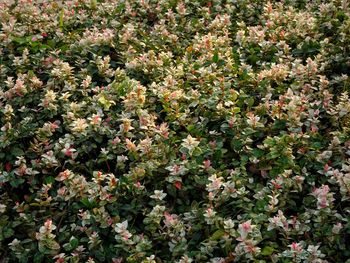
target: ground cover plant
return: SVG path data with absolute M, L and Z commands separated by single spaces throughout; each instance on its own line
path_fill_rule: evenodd
M 347 0 L 281 1 L 249 0 L 232 1 L 218 0 L 75 0 L 69 1 L 1 0 L 0 8 L 0 262 L 229 262 L 350 262 L 350 100 L 350 4 Z

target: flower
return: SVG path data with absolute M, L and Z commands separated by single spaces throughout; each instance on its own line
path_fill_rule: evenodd
M 185 139 L 181 140 L 184 142 L 181 144 L 184 148 L 188 149 L 189 152 L 192 153 L 194 149 L 198 146 L 200 142 L 195 138 L 194 138 L 190 135 L 188 135 Z
M 77 118 L 79 119 L 74 120 L 70 126 L 71 126 L 71 130 L 75 133 L 77 134 L 81 134 L 85 132 L 86 128 L 89 126 L 86 121 L 86 120 L 82 118 Z
M 208 178 L 211 183 L 210 183 L 206 185 L 206 188 L 208 192 L 215 192 L 219 190 L 223 184 L 222 180 L 224 179 L 221 177 L 217 177 L 217 176 L 215 173 Z
M 117 223 L 115 226 L 114 230 L 119 234 L 117 236 L 116 234 L 116 239 L 120 239 L 126 242 L 132 237 L 132 234 L 127 230 L 128 226 L 128 220 L 127 222 L 126 220 L 121 223 Z
M 292 252 L 297 254 L 301 253 L 301 252 L 303 249 L 301 245 L 298 243 L 294 242 L 290 245 L 288 246 L 290 247 Z
M 224 221 L 224 228 L 227 229 L 233 229 L 235 224 L 234 223 L 232 219 L 231 218 Z
M 178 190 L 181 190 L 182 188 L 182 183 L 180 181 L 176 181 L 175 180 L 174 185 Z
M 171 216 L 168 212 L 164 212 L 164 216 L 165 218 L 164 222 L 165 226 L 170 227 L 176 225 L 178 223 L 178 219 L 177 215 L 173 214 Z
M 168 195 L 165 193 L 163 193 L 163 190 L 154 190 L 154 194 L 150 196 L 153 199 L 155 199 L 161 201 Z
M 0 204 L 0 213 L 4 213 L 6 210 L 6 205 L 2 204 Z
M 215 219 L 216 211 L 215 211 L 211 208 L 210 207 L 206 209 L 204 213 L 205 220 L 207 224 L 214 224 Z
M 253 225 L 251 225 L 251 220 L 249 220 L 241 224 L 239 224 L 238 229 L 238 233 L 241 235 L 236 239 L 239 241 L 243 241 L 247 239 L 248 234 L 252 232 Z
M 267 229 L 268 231 L 276 228 L 279 227 L 285 230 L 286 231 L 288 231 L 288 224 L 287 220 L 284 215 L 282 211 L 280 210 L 278 210 L 278 215 L 272 218 L 269 218 L 269 225 Z
M 334 193 L 329 193 L 330 189 L 328 185 L 323 185 L 319 188 L 315 188 L 312 193 L 311 195 L 313 195 L 316 199 L 317 197 L 317 209 L 322 209 L 330 206 L 333 201 L 334 201 L 333 194 Z
M 342 223 L 339 222 L 333 226 L 332 231 L 333 234 L 339 234 L 341 230 L 343 227 Z
M 126 148 L 131 151 L 135 152 L 137 149 L 136 145 L 133 143 L 135 142 L 133 142 L 127 138 L 125 140 L 126 144 Z

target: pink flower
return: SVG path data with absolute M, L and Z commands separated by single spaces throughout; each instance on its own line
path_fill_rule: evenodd
M 72 155 L 72 153 L 71 148 L 67 148 L 69 149 L 66 149 L 65 154 L 66 156 L 71 157 Z
M 66 187 L 62 187 L 58 189 L 57 193 L 58 195 L 63 197 L 65 194 L 67 190 L 67 188 Z
M 68 180 L 66 179 L 71 179 L 73 174 L 72 173 L 71 171 L 67 169 L 67 170 L 64 171 L 60 173 L 59 174 L 56 179 L 56 180 L 61 181 Z
M 178 223 L 177 216 L 178 215 L 172 214 L 167 213 L 169 212 L 164 212 L 164 214 L 165 220 L 163 221 L 165 225 L 166 226 L 168 227 L 176 225 Z
M 56 122 L 50 123 L 50 127 L 52 131 L 54 131 L 59 128 L 59 123 L 60 125 L 59 121 L 54 121 Z
M 138 181 L 134 184 L 135 186 L 135 187 L 139 189 L 141 187 L 141 183 Z
M 242 227 L 245 232 L 250 232 L 251 230 L 251 224 L 250 220 L 242 224 Z
M 112 142 L 113 145 L 115 145 L 121 142 L 122 141 L 118 138 L 120 137 L 116 137 Z
M 206 170 L 210 168 L 211 166 L 211 161 L 209 160 L 205 160 L 203 161 L 204 167 Z
M 323 185 L 319 188 L 315 188 L 312 193 L 311 195 L 313 195 L 316 199 L 317 197 L 317 208 L 320 209 L 328 207 L 334 201 L 333 194 L 334 193 L 329 193 L 330 190 L 328 185 Z
M 57 258 L 56 261 L 57 263 L 61 263 L 65 261 L 65 259 L 63 258 Z
M 179 190 L 183 189 L 182 188 L 182 183 L 180 181 L 176 181 L 174 184 L 175 187 Z
M 236 239 L 239 241 L 243 241 L 247 238 L 248 234 L 252 232 L 252 228 L 253 226 L 251 224 L 251 220 L 249 220 L 245 222 L 241 224 L 240 223 L 238 227 L 238 231 L 240 235 L 240 237 Z
M 52 221 L 53 220 L 49 219 L 44 223 L 44 225 L 46 228 L 46 229 L 50 230 L 52 225 Z
M 114 222 L 112 218 L 110 216 L 107 221 L 108 225 L 111 226 Z
M 302 251 L 302 248 L 299 243 L 294 242 L 290 245 L 292 252 L 299 253 Z
M 312 133 L 316 133 L 318 131 L 318 127 L 314 124 L 311 124 L 311 131 Z
M 216 147 L 216 141 L 214 140 L 212 141 L 210 141 L 209 144 L 212 149 L 215 149 Z

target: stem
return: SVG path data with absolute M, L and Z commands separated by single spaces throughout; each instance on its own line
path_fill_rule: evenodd
M 110 172 L 110 167 L 108 161 L 107 160 L 105 161 L 107 166 L 108 172 Z
M 60 233 L 59 232 L 59 230 L 63 221 L 63 220 L 67 213 L 67 210 L 70 204 L 71 200 L 69 200 L 67 205 L 62 213 L 62 215 L 56 229 L 56 234 Z

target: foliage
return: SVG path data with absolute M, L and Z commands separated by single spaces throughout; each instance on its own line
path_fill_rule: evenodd
M 37 0 L 2 0 L 0 7 L 0 262 L 9 262 L 326 262 L 346 262 L 350 257 L 350 114 L 349 93 L 350 49 L 350 9 L 347 1 L 255 1 L 102 0 L 41 1 Z

